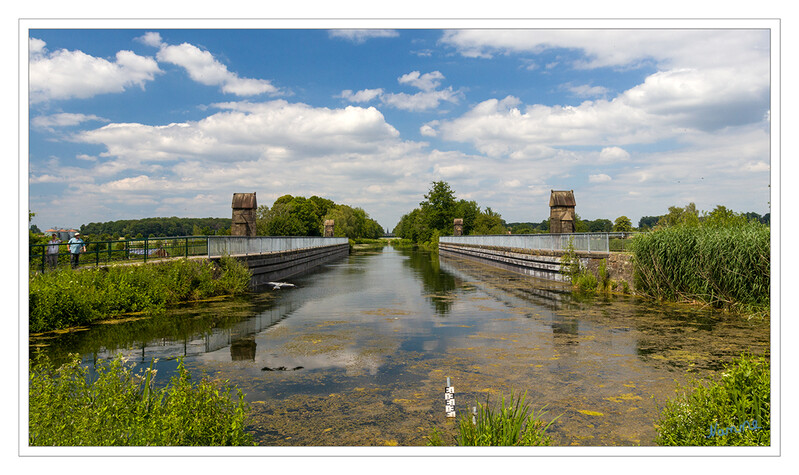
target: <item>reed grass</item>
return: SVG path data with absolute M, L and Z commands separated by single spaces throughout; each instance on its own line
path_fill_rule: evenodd
M 222 258 L 218 267 L 209 261 L 180 259 L 159 263 L 74 270 L 67 268 L 43 274 L 35 273 L 30 276 L 29 303 L 29 332 L 35 333 L 82 325 L 123 313 L 159 310 L 171 304 L 227 294 L 239 294 L 248 290 L 250 278 L 249 270 L 233 258 Z
M 634 260 L 636 291 L 658 298 L 675 301 L 699 301 L 713 306 L 744 310 L 750 312 L 768 312 L 770 297 L 770 227 L 759 223 L 750 222 L 742 224 L 726 226 L 675 226 L 637 235 L 631 244 Z
M 111 360 L 97 362 L 95 376 L 91 376 L 76 354 L 72 360 L 56 369 L 45 358 L 30 364 L 29 389 L 29 446 L 176 446 L 253 445 L 252 436 L 244 430 L 248 409 L 241 391 L 224 383 L 220 386 L 204 378 L 195 383 L 180 359 L 177 374 L 163 388 L 155 384 L 156 374 L 151 365 L 145 371 L 134 372 L 134 367 L 118 356 Z

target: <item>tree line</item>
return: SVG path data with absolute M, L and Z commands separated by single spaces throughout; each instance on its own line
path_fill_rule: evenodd
M 455 218 L 463 219 L 463 234 L 507 234 L 507 229 L 501 215 L 488 207 L 482 210 L 476 202 L 456 198 L 454 190 L 444 181 L 432 182 L 431 188 L 417 208 L 402 216 L 400 220 L 394 229 L 394 234 L 398 237 L 422 244 L 436 245 L 439 236 L 453 234 Z
M 232 220 L 228 218 L 189 218 L 167 217 L 153 217 L 149 218 L 122 220 L 103 222 L 93 222 L 79 226 L 82 235 L 105 236 L 112 239 L 121 238 L 166 237 L 198 235 L 229 234 Z
M 347 237 L 351 239 L 367 238 L 372 239 L 380 238 L 384 233 L 384 229 L 361 208 L 336 203 L 331 200 L 315 196 L 308 198 L 286 194 L 278 198 L 271 207 L 263 205 L 258 207 L 256 211 L 256 227 L 258 235 L 271 236 L 322 236 L 324 232 L 324 222 L 328 220 L 334 220 L 334 237 Z

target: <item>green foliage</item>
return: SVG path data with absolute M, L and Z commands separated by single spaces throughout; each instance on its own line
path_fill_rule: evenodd
M 140 235 L 142 236 L 167 237 L 197 235 L 196 231 L 200 231 L 201 235 L 216 234 L 221 234 L 226 231 L 228 232 L 232 222 L 231 218 L 200 218 L 157 217 L 132 220 L 123 220 L 85 224 L 80 227 L 80 232 L 91 240 L 103 240 L 94 238 L 104 234 L 115 237 Z
M 337 204 L 330 200 L 314 196 L 307 198 L 299 196 L 283 195 L 277 199 L 271 207 L 261 206 L 256 210 L 256 227 L 258 235 L 275 236 L 322 236 L 324 229 L 324 220 L 334 220 L 334 236 L 355 239 L 363 238 L 376 239 L 383 235 L 383 229 L 375 220 L 371 219 L 363 209 Z
M 658 221 L 657 226 L 659 228 L 676 226 L 680 225 L 687 226 L 699 226 L 699 214 L 694 203 L 690 203 L 683 208 L 673 206 L 669 207 L 669 213 L 665 215 Z
M 420 203 L 420 207 L 402 216 L 399 222 L 394 229 L 395 235 L 401 238 L 410 240 L 429 248 L 437 248 L 437 242 L 438 236 L 453 235 L 453 221 L 457 218 L 463 219 L 463 235 L 476 234 L 505 234 L 507 231 L 499 214 L 488 208 L 483 213 L 475 201 L 456 200 L 454 192 L 445 181 L 433 182 L 430 191 L 424 195 L 426 199 Z
M 230 387 L 226 382 L 220 387 L 204 378 L 195 384 L 180 359 L 177 373 L 164 388 L 155 386 L 156 371 L 151 367 L 137 373 L 118 356 L 109 361 L 99 361 L 95 367 L 97 376 L 90 377 L 77 355 L 73 355 L 73 360 L 55 369 L 45 358 L 30 364 L 29 375 L 29 445 L 34 446 L 223 446 L 253 445 L 252 436 L 244 431 L 248 408 L 240 390 Z
M 383 229 L 375 220 L 371 219 L 363 209 L 359 208 L 355 208 L 345 205 L 334 205 L 323 218 L 323 221 L 328 220 L 334 220 L 334 237 L 347 237 L 351 239 L 377 239 L 383 235 Z
M 557 417 L 546 423 L 541 419 L 546 412 L 537 412 L 525 401 L 526 392 L 519 397 L 512 392 L 508 401 L 502 396 L 500 403 L 496 408 L 491 408 L 488 399 L 484 405 L 476 401 L 477 412 L 476 421 L 472 421 L 472 415 L 461 415 L 458 426 L 458 434 L 455 438 L 456 445 L 463 446 L 544 446 L 551 445 L 551 438 L 544 433 L 553 424 Z M 428 438 L 428 445 L 444 445 L 444 440 L 442 436 L 437 430 L 433 430 Z
M 45 274 L 35 273 L 30 278 L 29 301 L 29 331 L 34 333 L 87 324 L 100 319 L 123 313 L 156 310 L 170 304 L 221 295 L 242 293 L 248 290 L 250 276 L 246 266 L 231 258 L 222 258 L 218 267 L 209 261 L 178 259 L 157 264 L 130 265 L 74 270 L 65 267 Z
M 756 357 L 744 354 L 727 366 L 718 381 L 706 383 L 695 381 L 686 388 L 678 389 L 683 394 L 667 402 L 656 423 L 658 434 L 656 442 L 660 445 L 693 446 L 770 446 L 770 374 L 769 361 L 764 357 Z
M 698 300 L 717 307 L 737 307 L 748 312 L 767 312 L 770 300 L 770 228 L 755 221 L 731 225 L 711 223 L 700 225 L 687 224 L 661 228 L 635 237 L 630 246 L 634 254 L 635 276 L 635 286 L 637 290 L 655 297 L 670 300 Z
M 633 230 L 631 222 L 629 218 L 625 216 L 619 216 L 614 222 L 612 231 L 617 232 L 630 232 Z
M 500 215 L 492 210 L 489 206 L 485 211 L 480 213 L 476 219 L 473 234 L 482 235 L 487 235 L 506 234 L 507 230 L 504 225 Z

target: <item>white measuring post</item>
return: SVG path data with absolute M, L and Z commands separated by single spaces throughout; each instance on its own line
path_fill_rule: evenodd
M 450 378 L 447 377 L 445 392 L 445 408 L 447 417 L 456 417 L 455 411 L 454 388 L 451 384 Z

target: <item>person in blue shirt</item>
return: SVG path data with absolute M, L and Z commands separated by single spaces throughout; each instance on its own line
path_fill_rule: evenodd
M 85 247 L 84 243 L 80 237 L 80 233 L 76 233 L 68 242 L 68 245 L 70 252 L 71 265 L 73 269 L 77 267 L 79 263 L 79 257 L 81 252 L 85 252 Z

